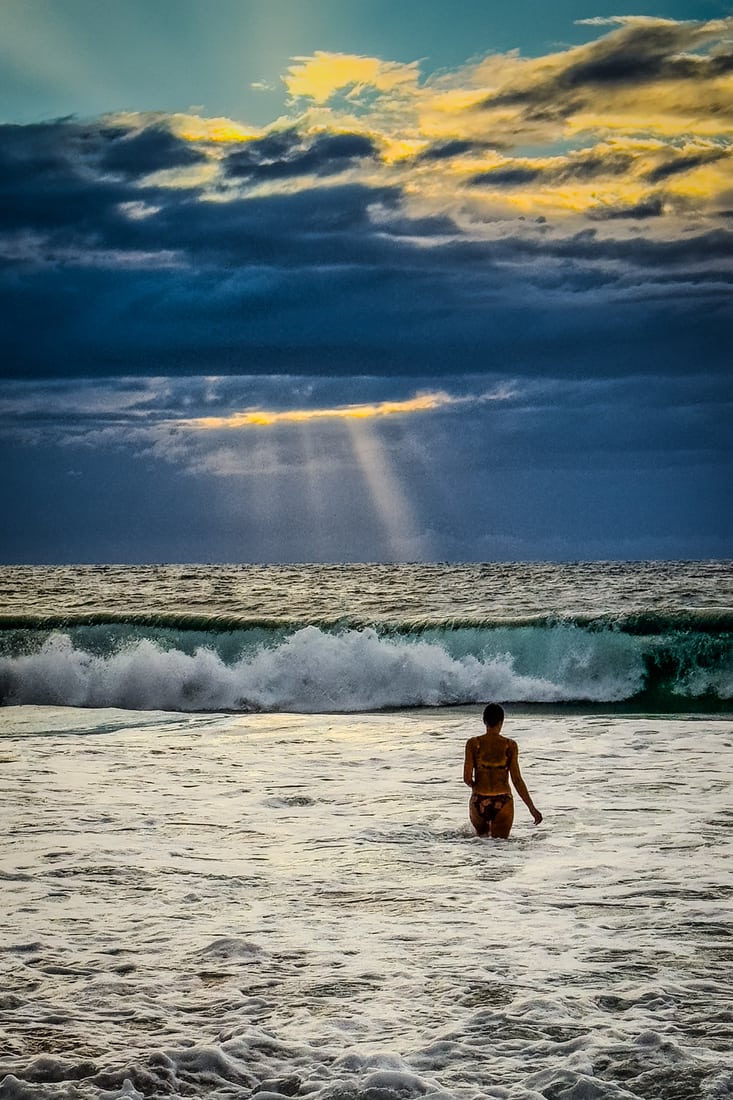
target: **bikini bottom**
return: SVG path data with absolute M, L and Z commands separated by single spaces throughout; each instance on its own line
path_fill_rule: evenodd
M 487 824 L 493 822 L 498 815 L 508 803 L 512 801 L 512 795 L 509 793 L 501 793 L 499 794 L 487 795 L 475 794 L 471 796 L 470 805 L 477 815 Z

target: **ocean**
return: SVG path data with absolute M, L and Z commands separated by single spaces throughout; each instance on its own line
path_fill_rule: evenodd
M 524 703 L 630 705 L 636 710 L 733 709 L 733 571 L 727 562 L 488 565 L 13 567 L 0 570 L 0 701 L 15 703 L 200 711 L 354 712 L 400 707 L 456 705 L 490 699 Z
M 729 562 L 530 565 L 11 567 L 0 569 L 0 792 L 3 827 L 0 839 L 0 1098 L 101 1100 L 173 1097 L 344 1100 L 500 1100 L 726 1100 L 733 1096 L 730 924 L 733 724 L 733 571 Z M 461 781 L 464 741 L 481 731 L 481 706 L 491 699 L 505 704 L 507 734 L 519 742 L 522 773 L 545 820 L 537 827 L 519 799 L 509 841 L 477 838 L 467 822 L 468 790 Z

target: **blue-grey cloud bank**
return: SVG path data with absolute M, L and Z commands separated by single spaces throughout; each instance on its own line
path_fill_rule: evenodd
M 283 76 L 287 112 L 264 126 L 195 112 L 130 111 L 0 126 L 0 257 L 3 430 L 0 438 L 9 504 L 0 555 L 6 561 L 550 559 L 728 556 L 733 525 L 725 501 L 730 475 L 730 350 L 733 237 L 733 20 L 620 16 L 585 20 L 590 40 L 532 56 L 488 52 L 449 70 L 425 72 L 417 62 L 322 50 L 293 58 Z

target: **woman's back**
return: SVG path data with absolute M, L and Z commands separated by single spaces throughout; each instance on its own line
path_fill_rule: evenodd
M 474 792 L 480 794 L 497 794 L 510 792 L 509 773 L 514 742 L 499 734 L 485 734 L 473 738 L 471 742 L 474 770 Z

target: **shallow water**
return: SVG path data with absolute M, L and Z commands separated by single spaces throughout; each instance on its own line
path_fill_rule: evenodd
M 5 825 L 0 850 L 3 891 L 0 1015 L 0 1097 L 67 1098 L 194 1096 L 218 1098 L 268 1094 L 389 1100 L 420 1095 L 565 1100 L 596 1097 L 683 1100 L 733 1097 L 729 989 L 732 724 L 715 718 L 509 715 L 507 731 L 521 743 L 523 772 L 546 821 L 536 829 L 520 801 L 510 842 L 473 838 L 466 819 L 467 791 L 460 782 L 463 741 L 478 730 L 473 709 L 350 715 L 192 715 L 10 706 L 0 713 L 4 736 L 0 780 Z

